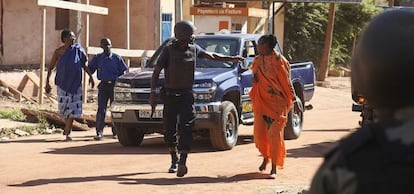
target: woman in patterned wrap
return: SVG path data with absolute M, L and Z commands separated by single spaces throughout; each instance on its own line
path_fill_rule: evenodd
M 85 51 L 81 45 L 74 42 L 76 38 L 73 31 L 66 29 L 61 32 L 61 41 L 65 44 L 55 50 L 48 70 L 45 89 L 47 94 L 51 92 L 51 87 L 49 81 L 52 69 L 56 68 L 55 85 L 57 86 L 58 104 L 58 109 L 59 113 L 65 120 L 65 125 L 63 135 L 66 135 L 66 140 L 68 141 L 72 140 L 70 135 L 72 128 L 74 118 L 80 117 L 82 113 L 82 88 L 81 84 L 82 80 L 82 68 L 87 72 L 90 77 L 89 82 L 93 88 L 94 86 L 94 81 L 88 69 L 85 65 L 87 58 Z
M 286 156 L 286 151 L 284 141 L 284 128 L 287 122 L 287 115 L 291 107 L 294 94 L 290 78 L 290 64 L 281 54 L 274 49 L 277 43 L 276 37 L 272 35 L 263 35 L 258 42 L 258 55 L 254 60 L 252 65 L 253 79 L 253 86 L 250 95 L 252 101 L 254 114 L 254 140 L 256 147 L 263 156 L 263 160 L 258 169 L 263 172 L 270 161 L 272 165 L 270 173 L 270 178 L 276 178 L 276 168 L 282 169 L 284 165 L 284 160 Z

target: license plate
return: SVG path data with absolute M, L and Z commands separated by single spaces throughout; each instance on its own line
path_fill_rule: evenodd
M 139 117 L 142 118 L 150 118 L 151 114 L 151 110 L 139 110 Z M 152 118 L 163 118 L 163 111 L 161 110 L 155 110 L 153 114 Z

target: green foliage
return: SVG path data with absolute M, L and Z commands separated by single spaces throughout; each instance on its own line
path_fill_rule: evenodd
M 39 122 L 38 128 L 41 133 L 43 134 L 44 131 L 50 127 L 50 124 L 49 124 L 44 116 L 39 115 L 38 117 L 37 115 L 37 118 Z
M 328 4 L 318 3 L 288 3 L 286 7 L 285 16 L 285 25 L 284 54 L 291 62 L 302 61 L 312 61 L 316 64 L 319 64 L 324 44 L 324 37 L 327 22 Z
M 318 70 L 323 52 L 327 22 L 328 18 L 329 4 L 325 3 L 287 3 L 285 14 L 285 25 L 284 54 L 291 62 L 302 61 L 312 61 Z M 350 4 L 346 3 L 340 4 L 336 4 L 335 22 L 329 62 L 331 67 L 344 64 L 348 64 L 352 55 L 352 51 L 359 34 L 371 18 L 379 12 L 379 8 L 374 5 L 372 1 L 364 0 L 362 4 Z
M 379 8 L 378 8 L 369 1 L 365 0 L 360 4 L 339 4 L 335 16 L 335 21 L 333 39 L 332 49 L 330 58 L 330 63 L 332 67 L 339 64 L 348 64 L 351 58 L 354 46 L 354 42 L 357 43 L 356 41 L 359 35 L 362 31 L 365 26 L 370 20 L 371 18 L 379 12 Z M 333 51 L 340 51 L 338 52 L 332 52 Z
M 13 120 L 14 121 L 18 121 L 22 122 L 26 120 L 26 116 L 18 109 L 7 110 L 5 109 L 0 109 L 0 118 Z

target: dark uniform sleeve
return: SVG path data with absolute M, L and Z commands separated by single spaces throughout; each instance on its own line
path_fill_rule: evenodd
M 161 53 L 156 64 L 156 66 L 160 67 L 161 69 L 166 68 L 167 68 L 168 64 L 169 55 L 168 50 L 168 49 L 166 46 L 161 52 Z
M 348 193 L 355 193 L 357 185 L 356 178 L 355 174 L 348 170 L 344 167 L 339 165 L 340 153 L 339 151 L 335 152 L 336 153 L 331 153 L 331 156 L 325 159 L 325 160 L 313 177 L 309 191 L 305 194 L 327 194 Z

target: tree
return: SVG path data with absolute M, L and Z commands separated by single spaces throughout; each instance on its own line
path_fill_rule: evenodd
M 327 4 L 319 3 L 288 3 L 285 10 L 284 55 L 291 61 L 312 61 L 318 65 L 320 61 L 320 57 L 324 46 L 324 36 L 326 27 L 328 10 Z
M 348 64 L 352 55 L 357 42 L 358 37 L 362 30 L 371 18 L 381 10 L 369 1 L 365 0 L 360 4 L 339 4 L 336 16 L 333 39 L 334 39 L 333 46 L 335 51 L 332 55 L 330 61 L 333 66 L 340 64 Z
M 317 70 L 319 69 L 324 44 L 328 15 L 328 4 L 322 3 L 290 3 L 286 6 L 285 19 L 284 55 L 291 61 L 313 61 Z M 331 68 L 340 65 L 348 64 L 352 55 L 353 49 L 359 34 L 369 20 L 379 12 L 379 8 L 376 7 L 371 0 L 364 0 L 359 4 L 338 4 L 335 17 L 335 22 L 329 63 Z

